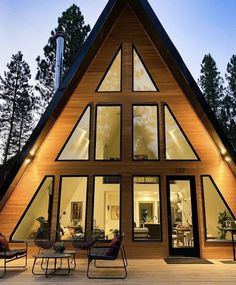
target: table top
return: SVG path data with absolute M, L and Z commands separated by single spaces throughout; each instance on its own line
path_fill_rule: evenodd
M 68 258 L 75 254 L 77 252 L 73 251 L 68 251 L 70 250 L 66 251 L 65 251 L 61 253 L 53 251 L 42 252 L 38 254 L 34 254 L 33 257 L 38 258 Z
M 236 233 L 236 227 L 224 227 L 219 229 L 222 229 L 220 230 L 229 231 L 235 231 Z

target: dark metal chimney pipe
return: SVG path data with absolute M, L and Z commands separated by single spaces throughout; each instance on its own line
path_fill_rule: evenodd
M 61 83 L 62 79 L 63 71 L 63 65 L 64 47 L 65 37 L 65 33 L 61 31 L 58 31 L 56 34 L 56 56 L 55 75 L 55 80 L 54 91 L 56 92 Z

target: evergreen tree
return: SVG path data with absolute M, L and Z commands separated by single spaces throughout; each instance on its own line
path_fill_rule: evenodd
M 11 157 L 19 153 L 31 133 L 34 126 L 34 119 L 33 115 L 34 107 L 34 95 L 32 92 L 32 87 L 29 83 L 31 76 L 29 66 L 23 59 L 23 54 L 19 51 L 17 54 L 13 55 L 9 64 L 7 64 L 8 71 L 4 71 L 4 77 L 0 76 L 0 98 L 2 103 L 0 107 L 0 125 L 1 151 L 3 156 L 2 161 L 4 163 Z
M 222 107 L 222 114 L 226 113 L 225 114 L 225 117 L 221 119 L 223 119 L 225 123 L 226 131 L 232 143 L 236 150 L 236 55 L 233 55 L 230 60 L 230 61 L 227 66 L 227 71 L 225 76 L 228 83 L 228 86 L 226 90 L 226 95 L 223 102 Z
M 220 119 L 220 113 L 221 101 L 223 97 L 224 90 L 223 85 L 223 80 L 220 75 L 220 73 L 217 68 L 216 63 L 210 54 L 204 56 L 201 66 L 201 73 L 199 81 L 199 83 L 202 89 L 204 97 L 210 106 L 212 110 L 218 119 Z
M 56 49 L 56 43 L 55 36 L 57 31 L 64 31 L 66 35 L 65 45 L 64 60 L 64 74 L 65 74 L 73 62 L 76 56 L 84 42 L 90 30 L 90 26 L 84 24 L 84 18 L 81 12 L 79 7 L 74 4 L 64 12 L 63 12 L 61 17 L 58 18 L 58 24 L 57 28 L 53 31 L 51 31 L 51 35 L 46 46 L 44 48 L 44 56 L 42 59 L 39 55 L 36 60 L 38 64 L 37 71 L 36 79 L 38 82 L 36 86 L 36 90 L 38 90 L 40 95 L 40 99 L 39 103 L 41 107 L 41 112 L 43 112 L 47 106 L 51 99 L 54 93 L 54 77 Z

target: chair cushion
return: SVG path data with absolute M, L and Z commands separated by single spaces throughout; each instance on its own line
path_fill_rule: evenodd
M 119 248 L 121 244 L 121 238 L 117 236 L 115 236 L 111 242 L 109 246 L 111 247 L 106 251 L 106 255 L 109 256 L 117 256 L 119 251 Z
M 7 240 L 4 235 L 3 236 L 0 232 L 0 245 L 4 247 L 5 251 L 10 251 L 9 245 Z

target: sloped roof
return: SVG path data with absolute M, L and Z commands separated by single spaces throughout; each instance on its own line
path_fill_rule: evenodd
M 74 62 L 65 77 L 44 114 L 32 134 L 12 168 L 7 178 L 0 189 L 0 209 L 9 196 L 11 191 L 7 191 L 20 169 L 25 159 L 33 148 L 37 149 L 54 123 L 78 83 L 81 79 L 108 33 L 126 4 L 130 6 L 146 30 L 149 36 L 158 50 L 160 54 L 182 89 L 187 95 L 190 102 L 201 120 L 207 129 L 216 144 L 222 153 L 227 153 L 231 158 L 228 164 L 236 176 L 236 153 L 204 98 L 197 84 L 193 78 L 177 50 L 152 9 L 147 0 L 109 0 L 106 6 L 101 14 Z

